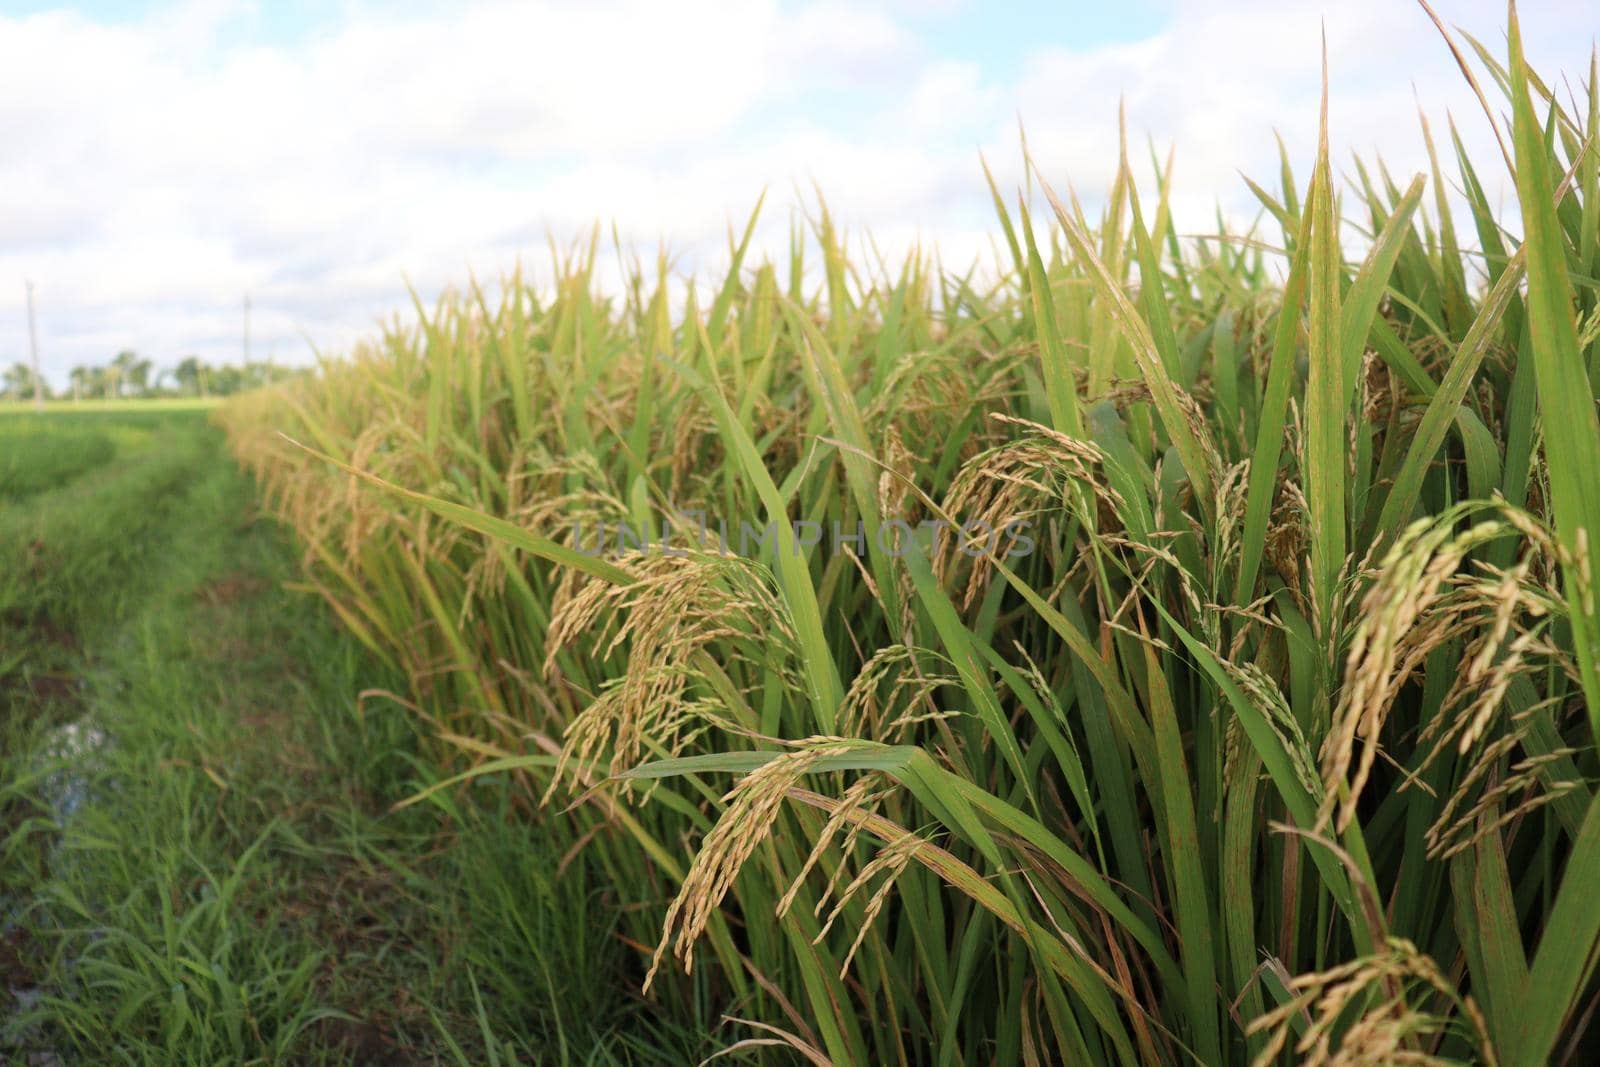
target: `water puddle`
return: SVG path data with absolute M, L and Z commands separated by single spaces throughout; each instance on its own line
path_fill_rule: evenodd
M 47 872 L 66 860 L 61 851 L 62 831 L 86 802 L 98 752 L 106 746 L 107 735 L 84 716 L 53 727 L 35 755 L 34 767 L 45 775 L 32 799 L 35 816 L 53 827 L 38 842 L 40 867 Z M 65 1062 L 49 1045 L 42 1034 L 32 1025 L 17 1026 L 16 1019 L 28 1016 L 44 993 L 33 984 L 35 964 L 40 957 L 39 946 L 31 944 L 25 929 L 17 923 L 18 913 L 27 901 L 5 900 L 8 917 L 0 944 L 0 968 L 9 996 L 10 1020 L 0 1028 L 0 1052 L 8 1062 L 37 1067 L 61 1067 Z
M 52 730 L 41 752 L 40 758 L 44 766 L 52 768 L 45 783 L 44 798 L 58 828 L 63 827 L 82 806 L 87 797 L 88 784 L 96 755 L 105 745 L 107 738 L 105 732 L 84 718 L 66 722 Z

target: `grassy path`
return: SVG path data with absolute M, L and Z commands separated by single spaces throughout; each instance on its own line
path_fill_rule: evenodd
M 255 510 L 251 487 L 232 467 L 202 415 L 167 415 L 49 425 L 51 434 L 106 437 L 115 448 L 81 447 L 82 470 L 58 470 L 58 486 L 0 495 L 0 834 L 0 884 L 8 903 L 0 966 L 10 999 L 0 1031 L 0 1052 L 17 1062 L 193 1064 L 320 1063 L 684 1062 L 704 1053 L 692 1040 L 652 1019 L 627 990 L 636 985 L 589 870 L 552 854 L 525 816 L 508 819 L 495 782 L 484 781 L 465 811 L 447 799 L 393 813 L 393 804 L 431 781 L 415 750 L 419 726 L 392 700 L 355 698 L 389 680 L 305 595 L 284 590 L 295 560 L 282 532 Z M 18 420 L 0 434 L 40 433 Z

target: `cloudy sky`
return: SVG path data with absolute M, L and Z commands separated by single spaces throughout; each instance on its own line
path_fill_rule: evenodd
M 1212 229 L 1215 207 L 1247 219 L 1251 204 L 1238 172 L 1275 176 L 1274 129 L 1303 162 L 1315 137 L 1320 23 L 1327 25 L 1336 152 L 1381 152 L 1397 172 L 1419 168 L 1418 100 L 1438 123 L 1452 110 L 1488 174 L 1495 170 L 1488 128 L 1426 15 L 1405 0 L 866 0 L 563 0 L 372 3 L 368 0 L 0 3 L 0 364 L 27 357 L 24 279 L 35 281 L 42 362 L 50 379 L 131 346 L 164 366 L 191 352 L 216 361 L 239 358 L 243 296 L 251 296 L 254 355 L 302 363 L 315 347 L 335 353 L 405 306 L 407 279 L 426 297 L 472 273 L 491 281 L 519 259 L 537 273 L 546 261 L 546 234 L 566 243 L 598 219 L 647 254 L 665 240 L 685 273 L 716 268 L 729 222 L 740 222 L 764 187 L 770 190 L 761 241 L 780 249 L 789 220 L 818 184 L 846 225 L 891 249 L 936 242 L 951 268 L 987 252 L 993 227 L 978 159 L 982 151 L 1009 189 L 1019 180 L 1018 116 L 1046 173 L 1095 201 L 1115 163 L 1117 99 L 1125 97 L 1132 132 L 1175 152 L 1179 228 Z M 1591 0 L 1542 0 L 1522 5 L 1530 55 L 1542 71 L 1586 78 L 1596 19 Z M 1481 0 L 1433 0 L 1441 15 L 1499 49 L 1505 7 Z

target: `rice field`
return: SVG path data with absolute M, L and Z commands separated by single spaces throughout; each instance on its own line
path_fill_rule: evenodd
M 515 783 L 523 817 L 600 864 L 618 893 L 618 938 L 635 953 L 649 997 L 726 1014 L 726 1049 L 817 1063 L 1586 1062 L 1594 1055 L 1600 813 L 1594 802 L 1600 647 L 1589 530 L 1600 529 L 1597 292 L 1600 263 L 1600 93 L 1559 94 L 1525 66 L 1514 20 L 1506 55 L 1457 39 L 1507 159 L 1470 160 L 1455 131 L 1423 128 L 1432 173 L 1395 177 L 1377 160 L 1336 176 L 1326 126 L 1313 172 L 1254 185 L 1266 222 L 1238 240 L 1186 241 L 1172 229 L 1166 179 L 1120 163 L 1106 210 L 1093 218 L 1037 171 L 1031 199 L 991 185 L 1006 262 L 993 281 L 943 274 L 926 255 L 891 264 L 854 257 L 824 208 L 779 263 L 747 260 L 745 230 L 726 273 L 675 296 L 666 268 L 635 268 L 620 296 L 601 292 L 593 244 L 557 256 L 555 285 L 462 291 L 304 382 L 240 399 L 221 412 L 236 451 L 303 546 L 307 578 L 358 640 L 401 673 L 455 796 L 487 781 Z M 1480 168 L 1511 166 L 1518 196 L 1508 218 L 1494 213 Z
M 1527 67 L 1514 15 L 1502 50 L 1450 34 L 1505 156 L 1471 159 L 1454 125 L 1417 129 L 1432 166 L 1412 178 L 1371 160 L 1336 169 L 1325 103 L 1314 168 L 1250 183 L 1263 215 L 1254 231 L 1200 241 L 1174 229 L 1169 175 L 1116 159 L 1108 203 L 1091 216 L 1054 176 L 1032 169 L 1021 193 L 992 181 L 998 269 L 955 276 L 923 252 L 897 262 L 859 253 L 821 203 L 776 261 L 751 251 L 761 206 L 730 239 L 728 271 L 682 285 L 664 258 L 608 290 L 597 239 L 553 252 L 552 281 L 466 287 L 307 376 L 231 399 L 211 416 L 293 546 L 293 588 L 312 595 L 343 668 L 317 681 L 325 705 L 318 767 L 368 783 L 349 835 L 307 852 L 296 828 L 270 884 L 293 885 L 307 856 L 374 857 L 404 921 L 371 942 L 377 978 L 314 980 L 263 948 L 276 1045 L 241 1034 L 210 1047 L 248 1062 L 377 1062 L 315 1028 L 416 988 L 415 1016 L 371 1023 L 392 1062 L 690 1062 L 953 1065 L 1076 1063 L 1591 1063 L 1599 1053 L 1600 635 L 1590 531 L 1600 528 L 1600 80 L 1593 65 L 1573 92 Z M 76 473 L 103 462 L 88 430 L 51 453 Z M 141 1000 L 152 1050 L 175 1023 Z M 57 1034 L 101 1020 L 86 1013 L 53 1015 Z M 1516 195 L 1502 212 L 1484 191 L 1504 178 Z M 191 1031 L 239 1023 L 224 1005 Z

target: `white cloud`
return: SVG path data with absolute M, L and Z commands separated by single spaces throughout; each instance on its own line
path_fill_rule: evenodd
M 1046 48 L 1037 51 L 1017 88 L 1017 107 L 1028 118 L 1030 146 L 1049 174 L 1069 177 L 1091 191 L 1102 187 L 1117 149 L 1114 117 L 1120 97 L 1126 101 L 1133 164 L 1148 175 L 1147 135 L 1161 150 L 1176 148 L 1174 215 L 1195 231 L 1210 231 L 1217 205 L 1237 220 L 1247 220 L 1259 206 L 1238 176 L 1242 172 L 1278 189 L 1278 151 L 1274 133 L 1281 135 L 1301 184 L 1307 179 L 1315 149 L 1320 92 L 1321 33 L 1326 30 L 1330 83 L 1330 131 L 1336 169 L 1354 181 L 1354 154 L 1371 164 L 1381 157 L 1399 182 L 1429 168 L 1418 119 L 1419 106 L 1427 111 L 1447 182 L 1455 172 L 1446 116 L 1453 115 L 1490 194 L 1506 185 L 1490 125 L 1450 53 L 1419 5 L 1389 0 L 1349 0 L 1334 7 L 1303 0 L 1233 0 L 1228 4 L 1182 5 L 1165 31 L 1145 41 L 1085 53 Z M 1522 15 L 1530 58 L 1542 71 L 1587 75 L 1589 42 L 1568 33 L 1571 26 L 1589 25 L 1584 4 L 1554 0 Z M 1490 48 L 1503 56 L 1504 3 L 1437 3 L 1447 21 L 1465 25 Z M 1059 115 L 1107 117 L 1103 122 L 1054 121 Z M 1012 136 L 1009 126 L 995 132 L 996 145 Z
M 828 0 L 796 8 L 765 0 L 474 2 L 401 16 L 359 7 L 285 45 L 236 40 L 250 6 L 202 0 L 134 25 L 106 25 L 63 12 L 0 21 L 0 310 L 0 362 L 26 351 L 21 278 L 37 281 L 43 350 L 52 376 L 130 345 L 165 363 L 193 350 L 214 359 L 237 354 L 241 294 L 253 294 L 257 351 L 305 359 L 308 341 L 335 350 L 406 304 L 406 278 L 427 295 L 473 271 L 489 280 L 519 258 L 542 265 L 546 230 L 565 243 L 598 218 L 647 250 L 666 239 L 688 269 L 718 261 L 729 221 L 740 223 L 763 186 L 772 189 L 762 242 L 781 254 L 790 208 L 815 178 L 842 222 L 871 228 L 887 249 L 937 240 L 954 266 L 988 246 L 987 196 L 976 161 L 981 147 L 1004 183 L 1017 183 L 1017 114 L 1045 171 L 1091 199 L 1115 166 L 1117 99 L 1125 95 L 1136 163 L 1145 161 L 1145 134 L 1176 148 L 1179 224 L 1205 230 L 1215 201 L 1243 216 L 1251 206 L 1236 171 L 1275 177 L 1275 127 L 1305 172 L 1319 92 L 1318 5 L 1247 0 L 1176 6 L 1164 32 L 1145 41 L 1073 51 L 1039 44 L 1015 70 L 994 71 L 932 50 L 899 0 L 866 7 Z M 1378 0 L 1327 6 L 1336 150 L 1381 150 L 1399 174 L 1422 164 L 1412 85 L 1443 135 L 1443 108 L 1453 108 L 1486 173 L 1496 162 L 1486 128 L 1449 55 L 1418 7 Z M 1586 76 L 1588 43 L 1567 30 L 1587 24 L 1577 0 L 1556 0 L 1523 13 L 1532 54 L 1543 67 Z M 1476 1 L 1440 7 L 1498 48 L 1502 5 Z
M 974 123 L 991 115 L 1002 96 L 997 88 L 984 82 L 982 70 L 976 62 L 942 59 L 931 63 L 921 72 L 909 93 L 904 105 L 904 116 L 909 129 L 919 134 L 947 135 L 952 131 L 964 132 Z

